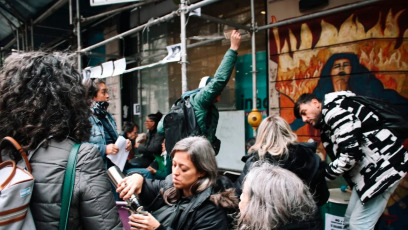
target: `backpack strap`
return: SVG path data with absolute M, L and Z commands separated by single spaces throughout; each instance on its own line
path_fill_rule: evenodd
M 316 174 L 320 165 L 321 158 L 320 160 L 320 158 L 315 152 L 314 156 L 315 164 L 315 168 L 314 166 L 312 173 L 311 171 L 311 175 L 309 183 L 312 181 Z
M 0 184 L 0 193 L 10 182 L 13 178 L 16 172 L 16 165 L 14 161 L 5 161 L 0 164 L 0 171 L 3 167 L 4 168 L 9 165 L 10 165 L 12 169 L 10 175 L 6 178 L 2 184 Z
M 18 152 L 19 152 L 23 159 L 26 165 L 28 172 L 31 173 L 31 166 L 27 157 L 27 156 L 26 152 L 22 149 L 21 145 L 13 138 L 9 136 L 6 136 L 1 140 L 0 145 L 1 149 L 3 147 L 5 142 L 7 142 L 11 143 Z M 1 153 L 0 156 L 0 162 L 2 161 L 1 157 Z
M 80 144 L 75 143 L 77 144 L 74 144 L 70 152 L 64 178 L 62 195 L 61 206 L 60 217 L 59 230 L 63 230 L 67 229 L 68 217 L 70 205 L 71 202 L 74 185 L 75 178 L 76 160 L 80 145 Z

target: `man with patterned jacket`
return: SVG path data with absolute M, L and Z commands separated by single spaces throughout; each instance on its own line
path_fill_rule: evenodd
M 345 229 L 373 229 L 386 206 L 388 199 L 408 170 L 408 152 L 400 143 L 392 132 L 381 125 L 381 119 L 376 113 L 360 103 L 346 98 L 356 95 L 348 90 L 325 94 L 323 102 L 319 101 L 314 94 L 304 94 L 300 96 L 294 107 L 295 116 L 316 128 L 321 129 L 321 140 L 327 153 L 333 161 L 328 166 L 326 170 L 326 180 L 333 180 L 342 174 L 353 187 L 351 196 L 344 220 Z

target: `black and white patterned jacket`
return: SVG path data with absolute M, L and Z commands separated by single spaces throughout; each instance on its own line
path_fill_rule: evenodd
M 339 176 L 344 174 L 345 178 L 355 186 L 360 199 L 363 203 L 380 194 L 403 178 L 407 172 L 408 166 L 408 153 L 404 147 L 397 141 L 397 137 L 388 130 L 381 127 L 381 121 L 374 111 L 369 110 L 366 106 L 351 100 L 343 100 L 349 96 L 354 96 L 355 94 L 349 91 L 342 91 L 327 94 L 324 99 L 322 111 L 323 117 L 323 123 L 321 129 L 321 137 L 324 148 L 333 161 L 331 162 L 326 170 L 326 179 L 332 180 Z M 373 127 L 368 131 L 363 132 L 361 127 Z

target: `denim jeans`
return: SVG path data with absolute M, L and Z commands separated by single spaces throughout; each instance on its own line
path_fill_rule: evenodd
M 144 168 L 131 168 L 125 171 L 126 175 L 127 174 L 134 172 L 136 172 L 140 174 L 145 178 L 147 179 L 151 179 L 155 178 L 153 176 L 148 169 Z
M 344 220 L 344 229 L 357 230 L 374 229 L 375 225 L 382 214 L 387 204 L 388 200 L 390 196 L 395 190 L 399 183 L 395 183 L 397 184 L 391 187 L 390 187 L 381 194 L 370 200 L 367 203 L 363 204 L 360 200 L 354 187 L 352 191 L 348 207 L 347 208 Z

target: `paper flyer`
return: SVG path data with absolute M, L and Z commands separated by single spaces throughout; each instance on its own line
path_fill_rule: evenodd
M 120 168 L 121 171 L 123 171 L 124 167 L 128 157 L 129 151 L 126 151 L 126 140 L 123 136 L 119 136 L 116 142 L 115 141 L 115 145 L 117 145 L 119 149 L 119 151 L 117 154 L 113 155 L 107 155 L 107 156 L 112 162 L 113 163 Z

